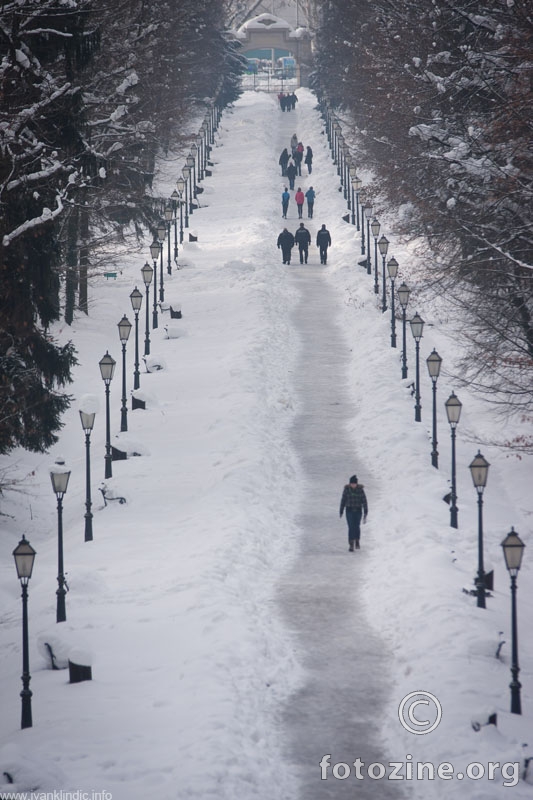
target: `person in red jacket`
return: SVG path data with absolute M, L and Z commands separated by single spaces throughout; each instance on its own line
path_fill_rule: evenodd
M 305 196 L 300 186 L 298 189 L 295 195 L 295 200 L 297 205 L 298 213 L 298 218 L 302 219 L 303 213 L 303 205 L 305 200 Z

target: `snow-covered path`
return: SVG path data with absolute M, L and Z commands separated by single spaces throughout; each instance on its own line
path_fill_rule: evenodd
M 357 757 L 367 763 L 389 761 L 378 742 L 376 722 L 384 707 L 391 661 L 383 642 L 370 627 L 361 596 L 361 572 L 369 569 L 365 549 L 371 545 L 371 523 L 362 527 L 362 549 L 353 553 L 348 551 L 345 521 L 339 522 L 338 509 L 342 485 L 356 471 L 367 492 L 371 519 L 372 487 L 365 474 L 365 456 L 354 444 L 347 430 L 347 423 L 354 413 L 347 391 L 346 377 L 349 366 L 348 343 L 338 325 L 337 298 L 322 276 L 322 266 L 291 268 L 291 277 L 300 294 L 300 301 L 293 320 L 303 343 L 294 378 L 301 409 L 295 423 L 292 438 L 302 469 L 301 478 L 305 492 L 298 521 L 300 529 L 300 551 L 293 568 L 284 578 L 280 588 L 280 605 L 284 618 L 299 644 L 306 672 L 306 682 L 289 701 L 285 716 L 291 739 L 291 756 L 301 780 L 301 800 L 321 800 L 354 796 L 354 779 L 342 780 L 334 779 L 330 768 L 327 780 L 322 780 L 319 765 L 323 754 L 331 754 L 331 763 L 353 763 Z M 404 794 L 396 784 L 386 783 L 379 788 L 379 798 L 400 797 Z M 357 798 L 376 797 L 376 786 L 368 780 L 357 786 Z

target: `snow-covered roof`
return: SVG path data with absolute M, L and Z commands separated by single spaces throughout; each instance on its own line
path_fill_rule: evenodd
M 238 34 L 244 34 L 248 31 L 255 30 L 264 30 L 281 29 L 291 31 L 293 30 L 292 26 L 285 20 L 272 14 L 263 13 L 253 18 L 244 23 L 237 31 Z

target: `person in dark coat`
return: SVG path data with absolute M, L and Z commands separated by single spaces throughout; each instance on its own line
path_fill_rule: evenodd
M 352 475 L 349 480 L 349 483 L 344 486 L 340 504 L 340 516 L 342 519 L 343 511 L 346 510 L 346 519 L 348 526 L 349 551 L 354 551 L 354 544 L 356 549 L 360 549 L 360 529 L 361 517 L 366 522 L 368 511 L 368 505 L 363 485 L 358 483 L 358 479 L 356 475 Z
M 294 110 L 298 101 L 298 97 L 296 95 L 294 90 L 290 96 L 288 95 L 289 100 L 291 104 L 292 109 Z
M 312 170 L 313 152 L 310 146 L 307 146 L 306 154 L 305 155 L 304 162 L 307 166 L 308 170 L 308 174 L 311 174 Z
M 291 252 L 295 242 L 293 234 L 285 227 L 282 232 L 279 234 L 277 242 L 277 247 L 282 250 L 283 264 L 290 264 L 291 258 Z
M 308 263 L 308 249 L 311 242 L 311 236 L 309 231 L 305 227 L 303 222 L 302 222 L 295 234 L 294 239 L 299 248 L 300 263 Z
M 287 215 L 288 207 L 290 199 L 290 194 L 286 186 L 284 190 L 281 197 L 282 205 L 282 217 L 286 219 Z
M 313 218 L 313 214 L 314 204 L 316 194 L 312 186 L 306 191 L 305 196 L 307 200 L 308 212 L 308 218 Z
M 278 95 L 278 99 L 280 107 L 280 108 L 284 113 L 286 109 L 286 98 L 284 93 L 280 92 Z
M 318 231 L 316 239 L 316 244 L 320 251 L 320 257 L 322 265 L 327 263 L 327 252 L 328 248 L 331 244 L 331 237 L 329 232 L 326 228 L 325 224 L 322 224 L 321 229 Z
M 286 171 L 286 175 L 289 180 L 289 187 L 292 191 L 294 188 L 295 178 L 297 173 L 297 169 L 294 162 L 290 160 L 287 167 Z
M 281 175 L 286 177 L 286 171 L 287 167 L 290 157 L 287 148 L 285 148 L 280 155 L 278 162 L 281 168 Z

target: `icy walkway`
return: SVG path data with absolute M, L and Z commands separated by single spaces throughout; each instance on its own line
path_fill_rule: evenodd
M 353 774 L 345 780 L 335 779 L 329 769 L 327 780 L 321 780 L 319 764 L 323 755 L 331 753 L 331 765 L 341 762 L 352 764 L 358 756 L 366 764 L 390 760 L 380 748 L 376 733 L 387 685 L 390 660 L 380 640 L 361 611 L 359 576 L 365 568 L 366 526 L 362 527 L 361 551 L 349 553 L 345 521 L 337 518 L 342 485 L 354 471 L 364 483 L 364 459 L 354 450 L 344 426 L 353 414 L 344 385 L 349 353 L 346 341 L 335 321 L 338 299 L 321 274 L 319 266 L 291 267 L 292 281 L 302 296 L 294 321 L 302 340 L 302 348 L 294 380 L 302 410 L 294 424 L 293 443 L 301 462 L 302 477 L 306 490 L 304 507 L 299 519 L 301 527 L 301 553 L 280 587 L 280 604 L 283 615 L 303 654 L 303 665 L 308 672 L 307 682 L 291 700 L 285 715 L 292 745 L 290 757 L 302 781 L 301 798 L 307 800 L 348 797 L 385 799 L 405 796 L 399 786 L 383 780 L 356 780 Z M 367 484 L 371 516 L 372 510 L 372 487 Z

